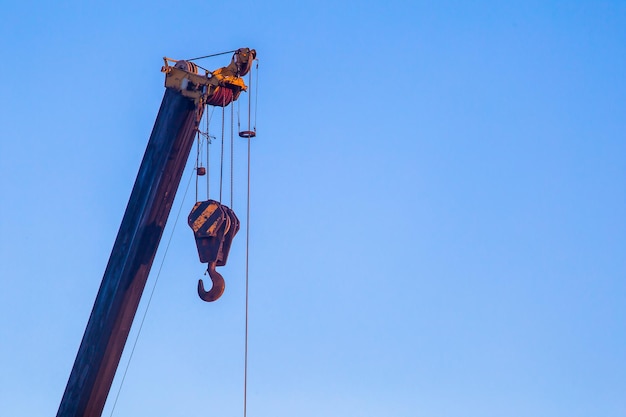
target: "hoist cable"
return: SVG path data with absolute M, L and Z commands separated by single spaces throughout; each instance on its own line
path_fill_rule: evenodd
M 247 198 L 246 221 L 246 244 L 245 267 L 245 331 L 244 354 L 244 392 L 243 417 L 246 417 L 247 413 L 247 391 L 248 369 L 248 345 L 249 323 L 249 257 L 250 223 L 250 186 L 251 156 L 251 145 L 250 147 L 251 138 L 248 138 L 247 167 Z
M 219 201 L 221 204 L 222 200 L 223 178 L 224 153 L 224 143 L 225 111 L 225 101 L 226 99 L 224 94 L 223 96 L 222 116 L 221 137 L 221 146 L 220 169 L 220 184 Z
M 230 144 L 230 208 L 234 210 L 233 196 L 234 190 L 234 103 L 231 103 L 231 121 Z
M 243 411 L 243 417 L 247 417 L 247 392 L 248 370 L 248 356 L 249 334 L 249 253 L 250 231 L 250 217 L 251 161 L 251 137 L 247 137 L 247 179 L 246 224 L 246 242 L 245 265 L 245 325 L 244 358 L 244 388 Z M 250 86 L 250 93 L 248 96 L 248 131 L 250 131 L 251 125 L 251 102 L 252 86 Z M 257 82 L 258 80 L 258 61 L 257 63 Z M 252 78 L 250 74 L 249 83 L 251 84 Z
M 207 167 L 206 178 L 206 199 L 208 200 L 210 195 L 209 190 L 210 192 L 210 146 L 211 142 L 210 129 L 209 131 L 210 125 L 210 119 L 212 116 L 212 112 L 208 113 L 209 107 L 207 104 L 206 108 L 207 111 L 205 115 L 206 121 L 206 130 L 207 134 L 206 138 L 207 142 L 206 151 L 206 163 Z
M 241 131 L 240 114 L 240 102 L 241 101 L 237 100 L 237 129 L 239 133 Z
M 255 97 L 254 118 L 254 132 L 256 133 L 257 126 L 256 125 L 257 118 L 258 102 L 258 85 L 259 63 L 258 59 L 256 59 L 256 74 L 255 93 Z M 249 94 L 252 94 L 252 89 L 251 87 L 251 93 Z M 251 82 L 251 77 L 250 79 L 250 84 Z M 251 96 L 250 99 L 251 101 Z M 249 115 L 250 117 L 250 112 Z M 249 128 L 250 130 L 250 125 Z
M 188 182 L 173 226 L 159 268 L 143 314 L 129 357 L 117 392 L 115 398 L 111 411 L 110 416 L 113 416 L 114 411 L 120 395 L 131 362 L 148 312 L 165 260 L 181 213 L 194 173 L 193 169 Z
M 204 56 L 188 59 L 185 61 L 192 61 L 207 58 L 213 57 L 236 52 L 236 50 L 230 50 L 232 51 L 227 51 L 219 53 Z
M 189 59 L 185 60 L 189 62 L 202 59 L 209 58 L 226 54 L 236 52 L 236 50 L 231 50 L 233 51 L 228 51 L 199 57 Z M 195 64 L 197 67 L 205 71 L 210 74 L 213 72 L 197 64 Z
M 199 177 L 198 172 L 200 156 L 200 142 L 201 138 L 199 129 L 198 128 L 197 135 L 197 139 L 196 156 L 195 173 L 196 171 L 195 186 L 195 200 L 197 203 L 198 199 L 198 189 Z

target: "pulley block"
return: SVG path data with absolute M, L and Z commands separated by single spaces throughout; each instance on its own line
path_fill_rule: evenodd
M 215 266 L 225 266 L 233 239 L 240 228 L 240 222 L 232 209 L 214 200 L 209 200 L 196 203 L 188 217 L 188 223 L 194 234 L 200 261 L 208 264 L 207 271 L 214 284 L 210 291 L 205 291 L 202 279 L 198 284 L 199 297 L 205 301 L 213 301 L 219 298 L 223 293 L 225 284 L 221 275 L 215 271 Z
M 223 243 L 225 235 L 230 227 L 230 219 L 226 214 L 222 206 L 219 202 L 212 200 L 198 202 L 195 204 L 188 218 L 188 222 L 194 233 L 199 256 L 202 263 L 207 263 L 216 262 Z

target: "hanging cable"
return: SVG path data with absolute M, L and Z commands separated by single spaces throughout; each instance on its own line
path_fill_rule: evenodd
M 207 144 L 206 145 L 206 163 L 207 167 L 206 182 L 206 198 L 208 201 L 210 194 L 210 151 L 211 137 L 209 127 L 210 129 L 210 121 L 213 112 L 208 112 L 209 107 L 207 104 L 206 109 L 207 111 L 205 115 L 206 119 Z
M 237 131 L 240 132 L 241 130 L 240 113 L 240 100 L 237 100 Z
M 256 123 L 257 119 L 258 99 L 258 85 L 259 62 L 257 58 L 256 60 L 256 73 L 255 94 L 255 98 L 254 119 L 254 132 L 256 132 L 257 128 Z M 251 81 L 251 74 L 250 76 L 250 83 Z M 252 90 L 251 88 L 251 93 L 249 94 L 252 94 Z M 249 128 L 250 130 L 250 125 Z
M 251 110 L 252 94 L 253 90 L 252 81 L 252 71 L 250 71 L 249 76 L 249 88 L 250 92 L 248 95 L 248 131 L 250 131 L 251 123 Z
M 245 266 L 245 325 L 244 358 L 244 388 L 243 411 L 243 417 L 247 417 L 247 392 L 248 370 L 248 356 L 249 334 L 249 253 L 250 231 L 250 191 L 251 187 L 250 183 L 251 175 L 251 141 L 252 137 L 247 137 L 247 176 L 246 221 L 246 243 Z M 248 131 L 250 131 L 251 125 L 251 102 L 252 86 L 250 86 L 248 113 Z M 257 63 L 257 81 L 258 79 L 258 61 Z M 255 120 L 255 126 L 254 131 L 256 131 L 256 117 Z M 249 81 L 251 85 L 251 74 Z M 256 112 L 256 104 L 255 109 Z
M 231 120 L 230 143 L 230 208 L 234 210 L 233 196 L 234 192 L 234 103 L 231 103 Z
M 188 59 L 185 61 L 192 61 L 207 58 L 213 57 L 230 53 L 233 53 L 237 51 L 235 50 L 231 50 L 233 51 L 227 51 L 219 53 L 204 56 Z
M 225 104 L 226 98 L 224 94 L 223 99 L 222 114 L 221 145 L 220 168 L 220 184 L 219 201 L 221 204 L 222 200 L 223 178 L 224 153 L 224 138 L 225 116 Z
M 249 324 L 249 251 L 250 229 L 250 194 L 251 148 L 251 138 L 248 138 L 247 157 L 247 198 L 246 221 L 246 244 L 245 267 L 245 319 L 244 364 L 244 394 L 243 417 L 247 417 L 247 391 L 248 369 L 248 346 Z
M 196 142 L 197 142 L 195 171 L 196 171 L 195 192 L 195 198 L 197 202 L 198 200 L 198 189 L 199 177 L 198 172 L 200 156 L 200 142 L 201 138 L 200 131 L 198 128 L 197 134 L 197 138 Z

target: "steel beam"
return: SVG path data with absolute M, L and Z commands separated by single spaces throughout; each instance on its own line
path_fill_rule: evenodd
M 203 108 L 173 89 L 167 88 L 156 120 L 115 242 L 78 352 L 56 417 L 97 417 L 101 415 L 159 244 L 183 172 L 192 146 L 196 130 Z

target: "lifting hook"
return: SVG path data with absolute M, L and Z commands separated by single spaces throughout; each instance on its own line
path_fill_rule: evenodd
M 212 288 L 208 291 L 205 290 L 204 285 L 202 279 L 199 280 L 198 285 L 198 294 L 200 298 L 204 301 L 209 302 L 215 301 L 220 298 L 224 291 L 225 287 L 225 283 L 224 279 L 220 273 L 215 270 L 216 262 L 212 262 L 208 264 L 207 271 L 212 282 Z

